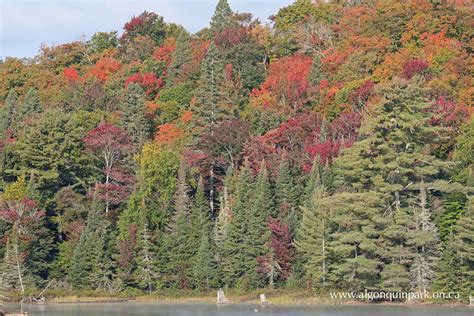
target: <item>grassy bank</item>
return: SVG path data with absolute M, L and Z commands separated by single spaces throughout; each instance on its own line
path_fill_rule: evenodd
M 452 306 L 465 305 L 464 303 L 452 301 L 443 302 L 439 301 L 430 301 L 392 302 L 373 302 L 333 299 L 328 295 L 318 295 L 313 292 L 304 290 L 275 290 L 263 289 L 244 293 L 232 290 L 226 291 L 226 296 L 231 303 L 242 304 L 260 304 L 259 295 L 264 292 L 268 300 L 271 305 L 304 306 L 329 305 L 362 305 L 366 304 L 391 305 L 445 305 Z M 72 303 L 91 303 L 114 302 L 123 302 L 127 301 L 138 302 L 184 303 L 206 303 L 213 304 L 216 300 L 216 291 L 206 292 L 182 291 L 160 293 L 153 293 L 149 295 L 140 294 L 132 295 L 123 293 L 111 296 L 110 293 L 90 292 L 71 292 L 67 293 L 52 291 L 46 294 L 46 301 L 51 304 Z

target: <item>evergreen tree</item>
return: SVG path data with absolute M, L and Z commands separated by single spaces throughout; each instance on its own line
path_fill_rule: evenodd
M 31 88 L 27 93 L 24 99 L 23 104 L 20 108 L 19 110 L 18 117 L 18 122 L 20 122 L 30 117 L 32 114 L 41 112 L 41 107 L 39 101 L 38 90 L 34 88 Z
M 193 204 L 191 209 L 190 218 L 190 236 L 189 243 L 190 247 L 194 252 L 198 249 L 202 239 L 202 235 L 205 231 L 207 235 L 210 230 L 210 216 L 209 207 L 205 196 L 204 189 L 204 184 L 202 178 L 200 178 L 198 184 Z
M 338 167 L 339 185 L 347 190 L 378 196 L 380 200 L 378 210 L 371 215 L 371 220 L 376 231 L 373 236 L 379 239 L 380 246 L 377 253 L 389 270 L 383 272 L 383 283 L 389 289 L 405 287 L 406 279 L 410 273 L 413 287 L 425 289 L 432 278 L 438 251 L 436 227 L 432 223 L 433 219 L 430 207 L 430 190 L 442 191 L 453 186 L 439 181 L 449 167 L 448 163 L 442 161 L 433 154 L 429 146 L 440 140 L 444 130 L 430 124 L 431 114 L 426 110 L 430 105 L 423 96 L 420 79 L 415 77 L 410 81 L 395 79 L 389 84 L 380 88 L 382 100 L 374 109 L 361 128 L 360 140 L 349 149 L 345 150 L 336 163 Z M 396 272 L 401 270 L 403 266 L 405 271 L 403 274 Z
M 236 184 L 235 201 L 232 209 L 233 217 L 227 229 L 227 234 L 222 246 L 223 255 L 222 259 L 224 282 L 228 287 L 236 286 L 242 288 L 248 288 L 250 281 L 247 275 L 255 266 L 252 261 L 252 258 L 248 258 L 247 240 L 248 230 L 248 219 L 247 215 L 252 194 L 252 176 L 248 162 L 245 162 L 240 171 Z
M 281 160 L 276 180 L 275 181 L 275 194 L 276 208 L 271 217 L 278 217 L 284 219 L 290 226 L 292 232 L 295 232 L 298 227 L 299 220 L 298 203 L 298 196 L 296 188 L 290 169 L 287 157 L 284 155 Z
M 457 226 L 457 245 L 459 246 L 460 262 L 462 266 L 463 277 L 462 278 L 462 291 L 466 297 L 473 294 L 474 290 L 474 198 L 470 197 L 468 205 L 467 211 L 460 220 Z
M 7 299 L 7 293 L 8 289 L 7 282 L 7 268 L 3 261 L 0 261 L 0 308 L 0 312 L 3 312 L 3 308 L 5 307 L 5 302 Z
M 219 0 L 217 4 L 213 15 L 211 19 L 210 25 L 210 29 L 213 33 L 222 31 L 224 29 L 233 25 L 232 18 L 233 13 L 227 0 Z
M 378 233 L 373 220 L 378 211 L 380 204 L 380 196 L 372 192 L 365 193 L 340 193 L 332 196 L 327 210 L 331 212 L 334 229 L 330 236 L 330 241 L 327 247 L 331 249 L 331 254 L 334 258 L 329 271 L 329 281 L 338 288 L 344 288 L 353 290 L 376 289 L 378 285 L 380 268 L 382 264 L 381 259 L 377 256 L 378 248 Z
M 211 43 L 201 67 L 201 74 L 196 91 L 196 101 L 193 109 L 196 115 L 196 123 L 199 127 L 203 128 L 212 133 L 213 130 L 218 123 L 224 119 L 230 117 L 230 111 L 224 107 L 220 106 L 222 96 L 222 92 L 220 88 L 221 83 L 224 82 L 224 65 L 221 54 L 215 44 Z
M 137 83 L 130 83 L 127 88 L 124 96 L 120 104 L 120 110 L 122 111 L 123 115 L 122 121 L 123 127 L 129 134 L 136 145 L 142 145 L 149 135 L 151 131 L 151 127 L 150 122 L 146 114 L 146 105 L 145 105 L 143 89 Z
M 113 274 L 113 265 L 111 255 L 111 234 L 108 228 L 109 224 L 102 213 L 103 207 L 98 199 L 94 197 L 87 219 L 87 223 L 82 233 L 79 243 L 75 249 L 68 277 L 68 280 L 75 289 L 105 289 L 110 288 Z
M 158 278 L 158 274 L 153 258 L 153 245 L 151 239 L 150 233 L 145 223 L 139 234 L 140 238 L 138 244 L 138 251 L 136 260 L 137 262 L 137 267 L 134 274 L 135 279 L 139 288 L 146 290 L 149 294 L 156 289 L 156 285 Z
M 248 209 L 248 214 L 246 218 L 247 222 L 247 233 L 244 251 L 248 251 L 247 256 L 249 267 L 247 274 L 250 280 L 250 284 L 254 286 L 263 284 L 261 283 L 254 283 L 258 281 L 258 263 L 257 259 L 262 256 L 266 256 L 271 252 L 268 246 L 270 234 L 268 226 L 268 222 L 273 209 L 273 200 L 268 177 L 268 173 L 266 168 L 265 161 L 262 161 L 256 181 L 253 189 L 254 193 L 250 198 Z
M 209 290 L 212 285 L 215 285 L 217 275 L 216 270 L 209 234 L 208 230 L 203 230 L 201 240 L 196 254 L 193 261 L 192 272 L 193 270 L 193 280 L 194 286 L 198 289 L 205 289 Z
M 466 281 L 464 273 L 462 257 L 459 250 L 459 246 L 454 233 L 451 233 L 439 262 L 438 269 L 435 280 L 433 283 L 433 287 L 436 291 L 457 292 L 464 294 L 463 291 L 463 283 Z
M 5 101 L 4 105 L 0 109 L 0 133 L 3 133 L 9 129 L 12 128 L 16 120 L 16 113 L 18 105 L 18 95 L 13 88 L 11 89 Z
M 325 188 L 320 184 L 318 179 L 316 179 L 317 186 L 313 190 L 313 194 L 312 201 L 306 206 L 302 206 L 302 218 L 300 227 L 297 234 L 297 238 L 295 242 L 296 247 L 302 258 L 306 275 L 312 282 L 313 287 L 319 289 L 324 289 L 327 285 L 328 274 L 330 261 L 329 260 L 330 251 L 328 247 L 329 243 L 329 235 L 331 231 L 330 222 L 331 224 L 331 213 L 329 212 L 327 194 Z
M 198 137 L 207 133 L 214 137 L 214 131 L 219 122 L 230 117 L 231 111 L 221 104 L 222 92 L 220 86 L 224 79 L 224 67 L 220 53 L 215 44 L 211 43 L 206 56 L 202 64 L 201 74 L 196 92 L 196 101 L 193 109 L 194 115 L 194 122 L 197 126 L 196 132 L 198 132 Z M 214 162 L 209 165 L 209 201 L 211 210 L 211 214 L 215 214 L 215 184 L 216 180 L 215 171 L 216 168 Z
M 181 81 L 185 78 L 182 78 L 183 74 L 186 74 L 186 68 L 191 62 L 192 55 L 191 38 L 189 33 L 183 30 L 179 35 L 176 41 L 176 47 L 172 54 L 171 63 L 168 69 L 167 83 L 170 84 L 176 83 Z

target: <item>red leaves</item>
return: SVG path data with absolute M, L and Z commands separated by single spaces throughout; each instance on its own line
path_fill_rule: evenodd
M 374 83 L 370 80 L 369 80 L 365 82 L 349 95 L 349 100 L 352 104 L 356 106 L 361 107 L 367 103 L 367 102 L 374 93 Z
M 127 228 L 127 239 L 119 241 L 117 245 L 118 252 L 119 252 L 118 256 L 117 261 L 118 266 L 127 270 L 126 268 L 130 266 L 133 262 L 134 256 L 134 252 L 137 242 L 137 224 L 129 224 Z
M 160 88 L 164 85 L 164 80 L 160 78 L 161 79 L 156 78 L 155 74 L 151 73 L 147 73 L 143 74 L 139 73 L 135 73 L 126 79 L 125 84 L 125 88 L 126 86 L 127 88 L 130 83 L 136 83 L 141 86 L 144 90 L 146 95 L 155 95 Z
M 10 224 L 14 226 L 21 234 L 26 234 L 29 228 L 45 216 L 45 212 L 43 210 L 39 209 L 35 201 L 24 197 L 21 201 L 10 200 L 3 202 L 0 208 L 0 220 Z
M 121 63 L 113 58 L 108 57 L 100 59 L 97 63 L 96 63 L 91 71 L 91 74 L 101 81 L 104 82 L 108 79 L 109 75 L 114 73 L 120 69 L 121 67 Z
M 100 123 L 97 127 L 87 133 L 83 140 L 86 145 L 86 150 L 91 151 L 96 153 L 103 163 L 103 168 L 105 179 L 105 183 L 97 183 L 92 194 L 96 194 L 99 199 L 106 202 L 106 213 L 109 209 L 109 205 L 118 205 L 125 199 L 129 192 L 128 185 L 124 185 L 132 182 L 132 177 L 123 172 L 119 168 L 122 163 L 122 158 L 125 153 L 131 146 L 131 141 L 126 132 L 118 127 L 114 125 L 106 123 Z
M 114 125 L 106 123 L 100 123 L 97 127 L 87 133 L 83 140 L 86 145 L 86 149 L 92 151 L 100 151 L 102 150 L 110 152 L 116 152 L 118 153 L 128 149 L 131 145 L 130 139 L 128 135 L 125 131 Z
M 311 70 L 312 60 L 311 58 L 305 55 L 296 54 L 291 56 L 284 57 L 274 62 L 270 66 L 269 71 L 266 79 L 259 89 L 254 89 L 251 95 L 255 98 L 262 96 L 269 92 L 276 96 L 280 103 L 268 105 L 273 108 L 278 108 L 283 105 L 283 111 L 287 112 L 289 107 L 296 109 L 300 107 L 304 101 L 304 95 L 309 85 L 308 77 Z
M 258 272 L 265 274 L 269 274 L 271 267 L 274 266 L 278 267 L 278 272 L 276 278 L 284 280 L 291 276 L 292 272 L 292 265 L 294 257 L 294 250 L 292 244 L 290 230 L 288 225 L 279 219 L 270 218 L 268 224 L 271 234 L 270 240 L 266 245 L 272 250 L 270 255 L 256 257 L 259 264 Z
M 220 48 L 227 48 L 235 46 L 244 41 L 248 38 L 248 32 L 245 28 L 239 27 L 235 27 L 231 28 L 226 28 L 220 32 L 217 32 L 214 37 L 214 43 Z
M 70 84 L 71 84 L 77 81 L 79 77 L 79 75 L 76 69 L 72 66 L 71 67 L 67 67 L 63 69 L 63 75 Z
M 89 193 L 98 198 L 102 201 L 106 202 L 110 205 L 114 206 L 118 205 L 125 200 L 129 193 L 129 190 L 127 186 L 122 185 L 115 183 L 97 183 L 94 188 L 94 192 Z
M 466 121 L 469 116 L 469 112 L 467 107 L 463 105 L 458 105 L 451 101 L 446 100 L 445 97 L 441 96 L 434 102 L 429 111 L 433 113 L 432 124 L 435 125 L 439 125 L 447 127 L 454 129 L 460 126 Z
M 247 144 L 245 152 L 253 168 L 257 170 L 261 161 L 265 158 L 270 174 L 274 175 L 279 161 L 285 153 L 289 153 L 287 158 L 291 160 L 291 163 L 307 171 L 311 168 L 312 160 L 318 155 L 323 163 L 327 162 L 331 162 L 333 158 L 337 156 L 341 147 L 347 147 L 351 146 L 357 135 L 357 130 L 360 126 L 361 118 L 360 114 L 353 112 L 348 112 L 342 114 L 331 122 L 327 122 L 318 114 L 312 112 L 302 114 L 290 119 L 264 135 L 255 138 L 252 142 Z
M 161 62 L 165 62 L 167 66 L 169 66 L 172 60 L 171 56 L 176 47 L 174 39 L 172 41 L 168 39 L 167 40 L 165 44 L 166 45 L 161 46 L 154 51 L 153 56 L 157 61 Z
M 413 76 L 427 74 L 426 70 L 430 67 L 427 61 L 419 59 L 412 59 L 414 60 L 407 61 L 403 66 L 402 77 L 408 80 L 410 80 Z
M 272 249 L 276 259 L 279 264 L 281 269 L 281 273 L 280 275 L 281 279 L 287 279 L 291 275 L 292 271 L 292 264 L 294 256 L 294 250 L 292 244 L 290 229 L 288 225 L 279 219 L 273 219 L 273 218 L 269 220 L 268 226 L 271 232 L 270 242 L 269 242 L 268 246 Z

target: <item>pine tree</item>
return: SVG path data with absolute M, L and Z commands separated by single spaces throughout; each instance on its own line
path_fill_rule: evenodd
M 427 288 L 434 273 L 433 269 L 437 258 L 438 249 L 437 242 L 438 238 L 430 207 L 430 190 L 442 191 L 453 186 L 444 182 L 442 187 L 439 180 L 450 165 L 433 155 L 429 145 L 438 141 L 443 134 L 443 129 L 430 124 L 431 114 L 426 110 L 430 104 L 423 97 L 420 80 L 416 77 L 410 81 L 395 79 L 390 83 L 380 88 L 382 99 L 367 118 L 360 130 L 360 140 L 344 152 L 336 161 L 338 172 L 338 185 L 345 190 L 377 196 L 380 200 L 375 212 L 369 215 L 373 226 L 377 228 L 372 237 L 379 239 L 378 256 L 389 270 L 382 272 L 382 283 L 389 289 L 405 287 L 406 279 L 410 271 L 412 286 L 421 289 Z M 406 271 L 402 274 L 398 272 L 402 267 Z
M 210 29 L 213 33 L 222 31 L 224 29 L 233 25 L 232 18 L 233 13 L 227 0 L 219 0 L 216 6 L 216 8 L 210 22 Z
M 439 248 L 440 242 L 436 226 L 432 220 L 432 216 L 427 199 L 428 189 L 423 179 L 419 185 L 419 198 L 418 205 L 412 208 L 415 220 L 415 224 L 411 237 L 408 242 L 412 245 L 414 256 L 413 260 L 410 266 L 410 271 L 412 283 L 412 287 L 418 290 L 424 291 L 428 290 L 435 275 L 435 271 L 439 256 Z
M 38 90 L 34 88 L 31 88 L 27 93 L 24 99 L 23 104 L 20 108 L 19 110 L 18 117 L 18 122 L 20 122 L 30 117 L 32 114 L 41 112 L 41 107 L 39 101 Z
M 331 239 L 327 247 L 331 249 L 331 255 L 333 258 L 328 278 L 335 287 L 354 290 L 373 289 L 377 288 L 380 269 L 382 263 L 380 259 L 377 255 L 378 249 L 378 233 L 373 220 L 378 211 L 381 202 L 380 196 L 373 192 L 361 193 L 349 193 L 343 192 L 332 196 L 329 204 L 327 208 L 332 215 L 332 223 L 335 227 L 329 238 Z
M 145 105 L 143 89 L 137 83 L 130 83 L 127 88 L 124 96 L 120 104 L 120 109 L 123 113 L 122 122 L 123 127 L 129 134 L 136 145 L 142 145 L 149 135 L 151 131 L 151 127 L 150 122 L 146 114 L 146 105 Z
M 16 113 L 18 105 L 18 95 L 13 88 L 11 89 L 5 101 L 4 105 L 0 109 L 0 133 L 2 133 L 13 127 L 16 120 Z
M 295 242 L 298 251 L 301 255 L 303 259 L 306 275 L 312 282 L 313 287 L 319 289 L 323 289 L 327 286 L 329 266 L 330 263 L 329 258 L 330 251 L 328 246 L 329 244 L 329 235 L 331 231 L 330 223 L 331 219 L 330 207 L 328 209 L 328 202 L 326 190 L 320 183 L 318 179 L 316 179 L 317 186 L 313 190 L 313 194 L 312 201 L 302 208 L 303 213 L 300 227 L 297 234 L 297 238 Z

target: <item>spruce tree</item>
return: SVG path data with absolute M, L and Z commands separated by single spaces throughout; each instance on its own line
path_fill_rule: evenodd
M 190 234 L 189 243 L 194 255 L 200 244 L 202 239 L 203 232 L 210 232 L 210 216 L 209 207 L 205 196 L 204 189 L 204 184 L 202 178 L 200 178 L 191 210 L 190 215 Z
M 467 211 L 460 220 L 457 226 L 457 245 L 459 246 L 460 262 L 462 266 L 463 277 L 462 278 L 462 285 L 461 285 L 464 296 L 472 295 L 474 292 L 474 198 L 470 196 Z
M 210 29 L 213 33 L 222 31 L 224 29 L 233 25 L 232 18 L 233 13 L 227 0 L 219 0 L 217 4 L 213 15 L 211 19 L 210 25 Z
M 11 89 L 5 101 L 4 105 L 0 109 L 0 133 L 3 133 L 9 129 L 13 127 L 16 119 L 16 113 L 18 105 L 18 95 L 14 89 Z
M 41 112 L 41 107 L 39 101 L 38 90 L 34 88 L 31 88 L 27 93 L 24 99 L 23 104 L 19 109 L 18 118 L 18 122 L 20 122 L 30 117 L 32 114 Z
M 317 185 L 313 190 L 312 201 L 302 208 L 302 218 L 295 243 L 297 250 L 301 256 L 304 263 L 304 268 L 307 278 L 309 278 L 314 288 L 320 290 L 326 288 L 328 281 L 328 274 L 330 261 L 329 239 L 329 235 L 331 231 L 331 215 L 327 197 L 326 189 L 320 183 L 318 179 L 314 179 Z
M 103 207 L 98 199 L 94 198 L 88 214 L 86 226 L 83 231 L 79 243 L 75 249 L 68 277 L 68 280 L 75 289 L 108 289 L 111 285 L 113 274 L 112 249 L 110 232 L 108 228 L 109 224 L 102 213 Z
M 157 268 L 154 263 L 153 254 L 153 244 L 151 240 L 151 236 L 146 224 L 145 224 L 139 233 L 138 249 L 136 261 L 137 263 L 137 267 L 134 274 L 135 279 L 139 288 L 146 290 L 149 294 L 156 289 L 156 286 L 158 278 L 158 273 Z
M 193 108 L 194 115 L 193 116 L 196 127 L 195 131 L 196 141 L 202 135 L 207 133 L 213 136 L 217 124 L 223 120 L 231 117 L 231 110 L 221 105 L 222 92 L 220 86 L 224 80 L 224 65 L 218 49 L 214 43 L 211 43 L 206 56 L 201 67 L 201 74 L 196 92 L 196 101 Z M 211 214 L 215 214 L 215 201 L 216 197 L 215 190 L 215 184 L 216 180 L 215 171 L 216 168 L 214 162 L 209 165 L 209 202 L 211 210 Z
M 143 144 L 151 132 L 151 125 L 146 113 L 146 105 L 145 105 L 143 89 L 137 83 L 130 83 L 127 88 L 120 104 L 120 109 L 123 113 L 122 122 L 123 127 L 131 137 L 134 143 L 138 146 Z
M 247 249 L 248 221 L 248 211 L 253 189 L 251 171 L 247 160 L 242 167 L 239 173 L 238 179 L 236 183 L 235 201 L 232 209 L 233 217 L 228 227 L 226 237 L 223 243 L 223 250 L 222 267 L 224 278 L 224 282 L 227 286 L 232 287 L 237 286 L 245 289 L 249 287 L 249 277 L 247 276 L 255 266 L 252 261 L 248 257 L 249 250 Z
M 298 197 L 296 188 L 286 155 L 283 155 L 279 167 L 278 173 L 275 182 L 275 199 L 276 205 L 275 212 L 273 212 L 272 217 L 276 218 L 280 218 L 286 221 L 290 226 L 292 232 L 296 231 L 299 224 Z
M 252 286 L 262 285 L 262 282 L 258 283 L 258 263 L 257 258 L 268 255 L 271 252 L 268 245 L 270 234 L 268 226 L 268 222 L 273 209 L 273 199 L 267 172 L 265 161 L 262 161 L 255 183 L 249 206 L 248 205 L 247 226 L 248 231 L 247 233 L 244 251 L 248 251 L 247 258 L 249 266 L 248 275 L 250 282 Z
M 196 115 L 196 119 L 195 123 L 200 127 L 212 133 L 213 130 L 218 123 L 223 120 L 230 117 L 230 111 L 220 105 L 222 96 L 222 92 L 220 86 L 224 80 L 224 65 L 220 51 L 212 42 L 201 67 L 201 74 L 196 91 L 196 101 L 193 109 Z
M 181 288 L 187 288 L 191 287 L 192 275 L 192 259 L 199 245 L 200 234 L 196 241 L 191 220 L 192 214 L 194 211 L 194 206 L 190 211 L 189 200 L 187 193 L 188 189 L 185 176 L 184 162 L 181 163 L 178 173 L 178 183 L 177 190 L 175 194 L 175 209 L 169 229 L 169 233 L 165 235 L 164 242 L 166 246 L 166 251 L 168 259 L 167 273 L 173 276 L 177 282 L 175 285 Z
M 209 290 L 211 286 L 215 285 L 217 274 L 215 263 L 213 256 L 212 247 L 209 236 L 209 232 L 207 230 L 203 230 L 201 240 L 196 254 L 193 261 L 192 271 L 193 273 L 193 282 L 194 286 L 198 289 L 205 289 Z
M 176 47 L 172 54 L 171 63 L 168 69 L 167 83 L 172 84 L 176 83 L 180 81 L 179 79 L 183 80 L 182 76 L 185 72 L 184 68 L 188 66 L 191 62 L 192 55 L 191 38 L 188 32 L 183 30 L 179 35 L 176 40 Z
M 458 242 L 454 233 L 451 233 L 448 240 L 439 262 L 436 277 L 433 283 L 433 287 L 436 291 L 443 292 L 458 292 L 463 294 L 463 286 L 466 279 L 464 273 L 462 257 L 459 248 Z

